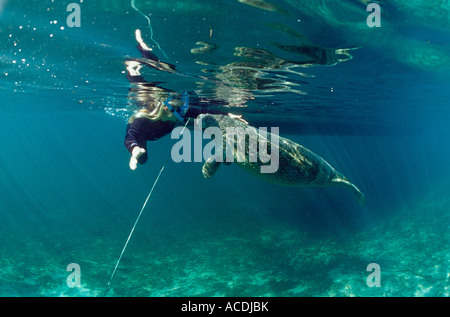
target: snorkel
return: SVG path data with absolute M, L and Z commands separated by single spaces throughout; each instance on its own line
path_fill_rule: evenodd
M 189 106 L 189 96 L 187 92 L 183 92 L 181 98 L 180 98 L 183 103 L 184 104 L 180 107 L 175 107 L 170 104 L 170 102 L 173 98 L 174 97 L 170 96 L 164 101 L 164 105 L 171 111 L 176 118 L 178 120 L 183 123 L 184 123 L 184 117 L 186 114 L 188 110 Z

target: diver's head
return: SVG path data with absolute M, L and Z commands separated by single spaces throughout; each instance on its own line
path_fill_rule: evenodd
M 184 119 L 186 115 L 189 108 L 189 95 L 185 92 L 181 94 L 181 98 L 179 99 L 174 98 L 174 96 L 170 96 L 164 101 L 164 105 L 165 105 L 164 111 L 169 111 L 172 113 L 170 114 L 168 113 L 167 119 L 173 121 L 174 119 L 179 122 L 184 123 Z
M 189 106 L 189 97 L 187 93 L 183 93 L 180 99 L 177 99 L 172 96 L 162 98 L 146 103 L 146 107 L 140 109 L 130 120 L 134 120 L 134 118 L 144 117 L 152 121 L 165 121 L 180 122 L 184 122 L 184 118 L 188 110 Z
M 176 119 L 172 112 L 169 110 L 167 106 L 163 105 L 162 108 L 162 114 L 160 118 L 161 121 L 176 121 Z
M 134 119 L 143 117 L 152 121 L 171 121 L 176 120 L 171 111 L 166 107 L 162 101 L 154 101 L 154 102 L 147 104 L 147 106 L 138 110 L 135 115 L 131 117 L 129 122 L 131 124 Z

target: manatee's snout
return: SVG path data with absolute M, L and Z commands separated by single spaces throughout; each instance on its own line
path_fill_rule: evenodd
M 195 123 L 198 128 L 203 130 L 209 127 L 214 126 L 218 126 L 218 122 L 216 120 L 212 115 L 208 114 L 201 114 L 196 118 Z
M 205 124 L 205 114 L 201 114 L 194 120 L 194 124 L 195 128 L 199 129 L 200 130 L 204 130 L 207 126 Z

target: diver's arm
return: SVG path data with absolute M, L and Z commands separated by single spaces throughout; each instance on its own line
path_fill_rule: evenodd
M 233 119 L 238 120 L 248 125 L 249 124 L 246 120 L 242 118 L 242 115 L 237 115 L 230 113 L 228 113 L 228 116 Z
M 131 154 L 130 162 L 129 163 L 130 169 L 135 170 L 138 163 L 143 164 L 146 162 L 148 157 L 146 148 L 145 127 L 146 120 L 141 118 L 135 118 L 132 123 L 127 124 L 126 134 L 124 144 L 127 149 Z
M 196 118 L 201 114 L 212 114 L 227 115 L 234 119 L 236 119 L 243 122 L 244 123 L 248 124 L 248 122 L 243 119 L 241 115 L 237 115 L 219 110 L 211 109 L 203 108 L 205 107 L 197 108 L 192 107 L 188 109 L 188 110 L 185 117 L 190 118 Z
M 204 108 L 206 107 L 190 107 L 187 112 L 185 116 L 185 118 L 196 118 L 201 114 L 218 114 L 227 115 L 228 113 L 219 110 Z

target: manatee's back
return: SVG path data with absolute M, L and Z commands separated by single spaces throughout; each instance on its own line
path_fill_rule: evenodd
M 240 121 L 227 116 L 216 115 L 212 115 L 217 125 L 222 130 L 224 141 L 223 139 L 224 153 L 226 157 L 226 147 L 233 146 L 234 152 L 233 162 L 248 172 L 265 180 L 279 184 L 296 186 L 297 185 L 308 185 L 315 181 L 320 172 L 321 168 L 328 169 L 327 163 L 317 155 L 304 147 L 288 139 L 274 135 L 268 132 L 261 135 L 261 131 Z M 269 166 L 275 164 L 273 173 L 262 173 L 261 166 Z M 245 151 L 239 151 L 237 143 L 238 140 L 244 140 Z M 230 137 L 231 132 L 236 135 L 236 139 Z M 264 162 L 260 159 L 263 155 L 265 158 Z M 251 152 L 254 156 L 251 160 Z M 227 144 L 227 133 L 229 136 Z

